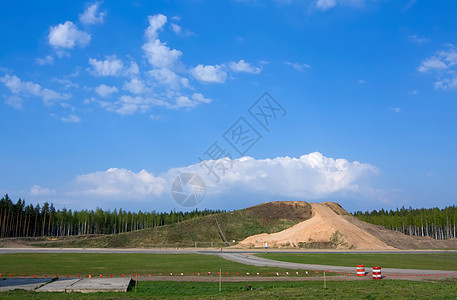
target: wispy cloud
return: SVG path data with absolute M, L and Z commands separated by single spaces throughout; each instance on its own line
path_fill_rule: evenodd
M 194 34 L 194 33 L 188 30 L 184 29 L 179 25 L 175 23 L 172 23 L 171 22 L 170 27 L 175 34 L 182 37 L 188 37 Z
M 77 123 L 81 122 L 81 118 L 80 117 L 76 115 L 71 114 L 69 115 L 61 118 L 61 121 L 69 123 Z
M 35 60 L 37 64 L 42 66 L 49 65 L 53 65 L 54 63 L 54 57 L 50 55 L 45 56 L 47 57 L 41 58 L 36 58 Z
M 334 7 L 337 5 L 337 1 L 335 0 L 317 0 L 315 5 L 316 5 L 317 8 L 324 11 Z
M 435 75 L 435 83 L 434 85 L 436 89 L 449 90 L 453 90 L 457 88 L 457 54 L 456 47 L 451 44 L 448 44 L 445 49 L 438 51 L 430 57 L 423 60 L 421 64 L 417 69 L 420 73 L 431 73 Z
M 258 74 L 262 71 L 261 67 L 255 66 L 250 63 L 245 61 L 246 60 L 240 60 L 237 62 L 232 62 L 228 63 L 228 65 L 231 71 L 238 73 L 244 72 L 245 73 Z
M 398 107 L 391 107 L 388 109 L 392 112 L 397 113 L 401 113 L 402 111 L 402 109 Z
M 106 11 L 104 11 L 100 12 L 99 9 L 100 3 L 96 2 L 89 5 L 88 5 L 83 14 L 80 14 L 79 17 L 80 22 L 85 25 L 100 24 L 104 22 L 104 19 L 106 15 Z
M 11 101 L 17 103 L 21 102 L 20 98 L 25 97 L 31 97 L 33 96 L 41 98 L 43 102 L 47 107 L 57 102 L 64 100 L 68 100 L 72 95 L 65 93 L 65 94 L 57 92 L 51 89 L 43 88 L 39 84 L 29 81 L 23 81 L 15 75 L 4 75 L 6 76 L 0 77 L 0 81 L 10 90 L 14 97 L 9 99 L 6 103 L 11 105 Z M 21 106 L 16 105 L 16 109 Z
M 355 8 L 360 8 L 365 6 L 367 1 L 368 0 L 316 0 L 314 6 L 318 9 L 322 11 L 326 11 L 330 9 L 334 8 L 338 6 L 347 6 Z
M 225 63 L 218 65 L 204 65 L 200 64 L 190 70 L 190 74 L 196 79 L 202 82 L 207 83 L 224 83 L 226 80 L 229 72 L 238 73 L 243 73 L 258 74 L 262 71 L 261 67 L 253 65 L 245 60 L 240 60 L 238 61 L 233 61 Z
M 129 67 L 125 66 L 123 62 L 114 55 L 112 56 L 107 56 L 105 60 L 98 60 L 94 58 L 89 58 L 89 65 L 93 68 L 88 70 L 94 75 L 97 76 L 125 76 L 139 73 L 138 65 L 134 62 L 131 62 Z
M 38 185 L 34 185 L 30 188 L 29 195 L 34 196 L 48 196 L 57 194 L 55 189 L 50 189 L 42 187 Z
M 308 69 L 310 69 L 312 68 L 311 65 L 305 63 L 301 63 L 286 61 L 283 63 L 289 66 L 290 66 L 296 70 L 300 72 L 304 72 Z
M 102 84 L 97 87 L 96 88 L 95 90 L 98 95 L 102 97 L 106 97 L 109 96 L 114 93 L 118 92 L 118 88 L 114 86 L 108 86 L 104 84 Z
M 429 39 L 427 38 L 419 37 L 415 34 L 410 36 L 410 41 L 418 44 L 423 44 L 429 41 Z

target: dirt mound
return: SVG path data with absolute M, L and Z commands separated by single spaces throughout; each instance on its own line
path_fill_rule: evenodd
M 390 230 L 383 227 L 364 222 L 346 212 L 339 204 L 331 202 L 325 202 L 321 204 L 311 202 L 312 212 L 311 218 L 282 231 L 270 234 L 264 233 L 249 237 L 239 243 L 238 246 L 245 247 L 264 247 L 266 242 L 271 247 L 325 248 L 328 249 L 350 249 L 373 250 L 406 249 L 418 249 L 457 248 L 457 239 L 447 240 L 437 240 L 427 237 L 408 236 L 402 233 Z
M 311 203 L 313 214 L 311 218 L 283 231 L 271 234 L 261 234 L 250 237 L 239 243 L 240 246 L 251 247 L 263 247 L 267 242 L 270 247 L 295 247 L 314 248 L 317 246 L 324 248 L 349 249 L 395 249 L 375 236 L 358 227 L 344 218 L 347 212 L 337 204 L 328 202 L 323 204 Z
M 347 211 L 342 208 L 338 203 L 332 202 L 323 202 L 322 204 L 329 207 L 330 208 L 338 215 L 350 215 Z
M 306 202 L 302 201 L 277 201 L 275 202 L 269 202 L 258 205 L 241 210 L 242 211 L 249 211 L 249 213 L 257 216 L 265 222 L 269 222 L 271 220 L 296 220 L 302 221 L 311 218 L 312 214 L 312 208 L 310 204 Z

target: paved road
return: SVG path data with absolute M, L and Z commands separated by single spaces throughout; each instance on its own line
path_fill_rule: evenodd
M 264 253 L 266 250 L 254 249 L 245 250 L 241 249 L 225 249 L 221 252 L 213 249 L 196 249 L 192 248 L 184 249 L 123 249 L 101 248 L 0 248 L 0 254 L 9 253 L 140 253 L 163 254 L 199 254 L 216 255 L 229 260 L 249 265 L 311 270 L 325 270 L 339 272 L 354 273 L 356 268 L 352 267 L 332 266 L 284 262 L 271 260 L 254 256 L 255 253 Z M 293 250 L 279 250 L 273 249 L 268 252 L 281 253 L 375 253 L 457 253 L 454 249 L 450 251 L 444 250 L 436 250 L 384 251 L 324 251 L 320 250 L 316 251 L 312 250 L 299 251 Z M 381 273 L 395 275 L 422 275 L 445 276 L 444 274 L 451 276 L 456 276 L 451 273 L 457 274 L 457 271 L 426 270 L 406 269 L 383 268 Z M 372 270 L 367 268 L 366 272 Z
M 296 269 L 313 270 L 322 270 L 338 272 L 353 273 L 356 271 L 356 266 L 352 267 L 332 266 L 324 265 L 308 264 L 285 262 L 277 261 L 254 256 L 249 254 L 233 253 L 217 253 L 216 255 L 232 261 L 250 265 Z M 427 275 L 432 275 L 436 277 L 436 274 L 443 276 L 456 276 L 451 273 L 457 274 L 457 271 L 426 270 L 408 269 L 382 268 L 382 274 L 399 275 Z M 366 272 L 371 272 L 371 268 L 366 268 Z

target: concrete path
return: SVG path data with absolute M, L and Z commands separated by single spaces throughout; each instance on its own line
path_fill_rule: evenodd
M 129 286 L 131 282 L 130 278 L 80 278 L 76 279 L 60 279 L 45 285 L 36 290 L 39 292 L 80 292 L 84 293 L 97 292 L 127 292 Z
M 80 278 L 74 279 L 72 278 L 68 279 L 64 278 L 52 281 L 52 279 L 44 278 L 8 278 L 4 279 L 0 279 L 0 292 L 18 289 L 30 291 L 47 292 L 80 292 L 84 293 L 97 292 L 126 292 L 131 282 L 131 278 Z
M 7 278 L 5 279 L 0 279 L 0 291 L 8 291 L 18 289 L 31 291 L 51 281 L 51 279 L 43 278 Z
M 70 286 L 82 279 L 58 279 L 39 288 L 37 291 L 42 292 L 66 292 L 66 288 L 67 290 Z

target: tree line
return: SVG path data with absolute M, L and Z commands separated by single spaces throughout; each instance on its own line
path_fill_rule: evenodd
M 191 219 L 212 214 L 226 212 L 222 210 L 196 210 L 188 212 L 178 212 L 174 211 L 166 212 L 132 212 L 120 209 L 112 211 L 99 208 L 92 210 L 78 210 L 73 211 L 65 208 L 56 210 L 52 203 L 36 204 L 35 206 L 31 204 L 26 205 L 26 202 L 20 198 L 15 204 L 7 194 L 0 199 L 0 238 L 15 237 L 64 236 L 92 234 L 114 234 L 172 224 Z
M 421 236 L 429 236 L 436 239 L 443 239 L 456 238 L 457 210 L 457 206 L 449 206 L 442 209 L 436 208 L 428 208 L 414 209 L 411 207 L 407 208 L 403 207 L 399 209 L 389 211 L 382 209 L 378 211 L 376 210 L 363 212 L 358 211 L 352 214 L 361 220 L 372 224 L 384 226 L 385 228 L 398 231 L 408 235 Z

